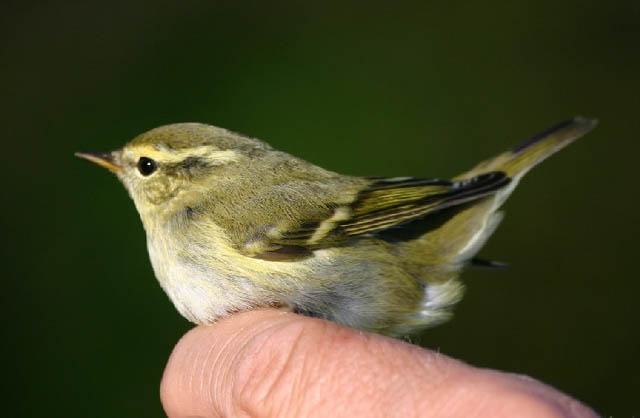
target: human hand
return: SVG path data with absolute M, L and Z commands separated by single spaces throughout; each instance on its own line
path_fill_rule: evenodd
M 390 338 L 358 331 L 329 322 L 271 309 L 263 309 L 233 315 L 210 326 L 199 326 L 188 332 L 176 346 L 168 362 L 161 385 L 161 400 L 169 418 L 200 417 L 337 417 L 341 416 L 358 417 L 518 417 L 522 418 L 597 417 L 592 410 L 564 394 L 529 377 L 473 367 L 441 354 Z

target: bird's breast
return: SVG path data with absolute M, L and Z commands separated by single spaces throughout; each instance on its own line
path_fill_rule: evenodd
M 147 242 L 150 259 L 156 276 L 161 286 L 181 314 L 189 321 L 200 324 L 210 323 L 232 312 L 249 308 L 253 305 L 251 286 L 247 279 L 239 275 L 234 276 L 234 272 L 216 268 L 216 263 L 211 263 L 200 261 L 195 249 L 193 254 L 185 256 L 185 249 L 166 239 L 148 237 Z

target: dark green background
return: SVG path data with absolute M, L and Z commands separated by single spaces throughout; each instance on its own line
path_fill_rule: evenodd
M 530 173 L 506 206 L 508 216 L 481 255 L 512 263 L 507 271 L 468 270 L 463 276 L 469 290 L 453 321 L 425 333 L 419 340 L 427 346 L 476 365 L 532 375 L 586 402 L 602 414 L 623 417 L 640 414 L 637 398 L 640 383 L 638 313 L 638 182 L 640 87 L 640 8 L 637 1 L 542 1 L 523 2 L 352 3 L 345 5 L 251 2 L 14 2 L 5 5 L 0 17 L 2 105 L 3 237 L 2 317 L 4 350 L 2 387 L 4 416 L 127 417 L 163 416 L 157 390 L 166 360 L 177 339 L 192 326 L 180 317 L 156 283 L 147 256 L 143 230 L 131 201 L 113 176 L 72 156 L 76 150 L 111 150 L 150 127 L 173 122 L 199 120 L 268 140 L 274 146 L 336 171 L 359 175 L 451 176 L 556 122 L 576 114 L 600 118 L 598 129 Z

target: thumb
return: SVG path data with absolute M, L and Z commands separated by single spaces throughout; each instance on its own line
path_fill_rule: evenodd
M 528 378 L 474 368 L 446 356 L 389 338 L 357 331 L 326 321 L 270 309 L 235 314 L 209 326 L 199 326 L 188 332 L 176 346 L 168 362 L 161 385 L 161 400 L 169 418 L 208 417 L 391 416 L 562 417 L 595 415 L 577 402 L 547 386 Z

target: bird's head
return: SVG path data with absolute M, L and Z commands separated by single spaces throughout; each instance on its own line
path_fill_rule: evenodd
M 266 143 L 240 135 L 218 127 L 196 123 L 178 123 L 153 129 L 138 136 L 119 149 L 110 153 L 78 152 L 76 156 L 89 160 L 115 173 L 127 189 L 144 221 L 145 216 L 161 211 L 166 213 L 189 203 L 190 199 L 203 193 L 211 188 L 211 178 L 229 176 L 229 166 L 249 163 L 251 159 L 270 149 Z

